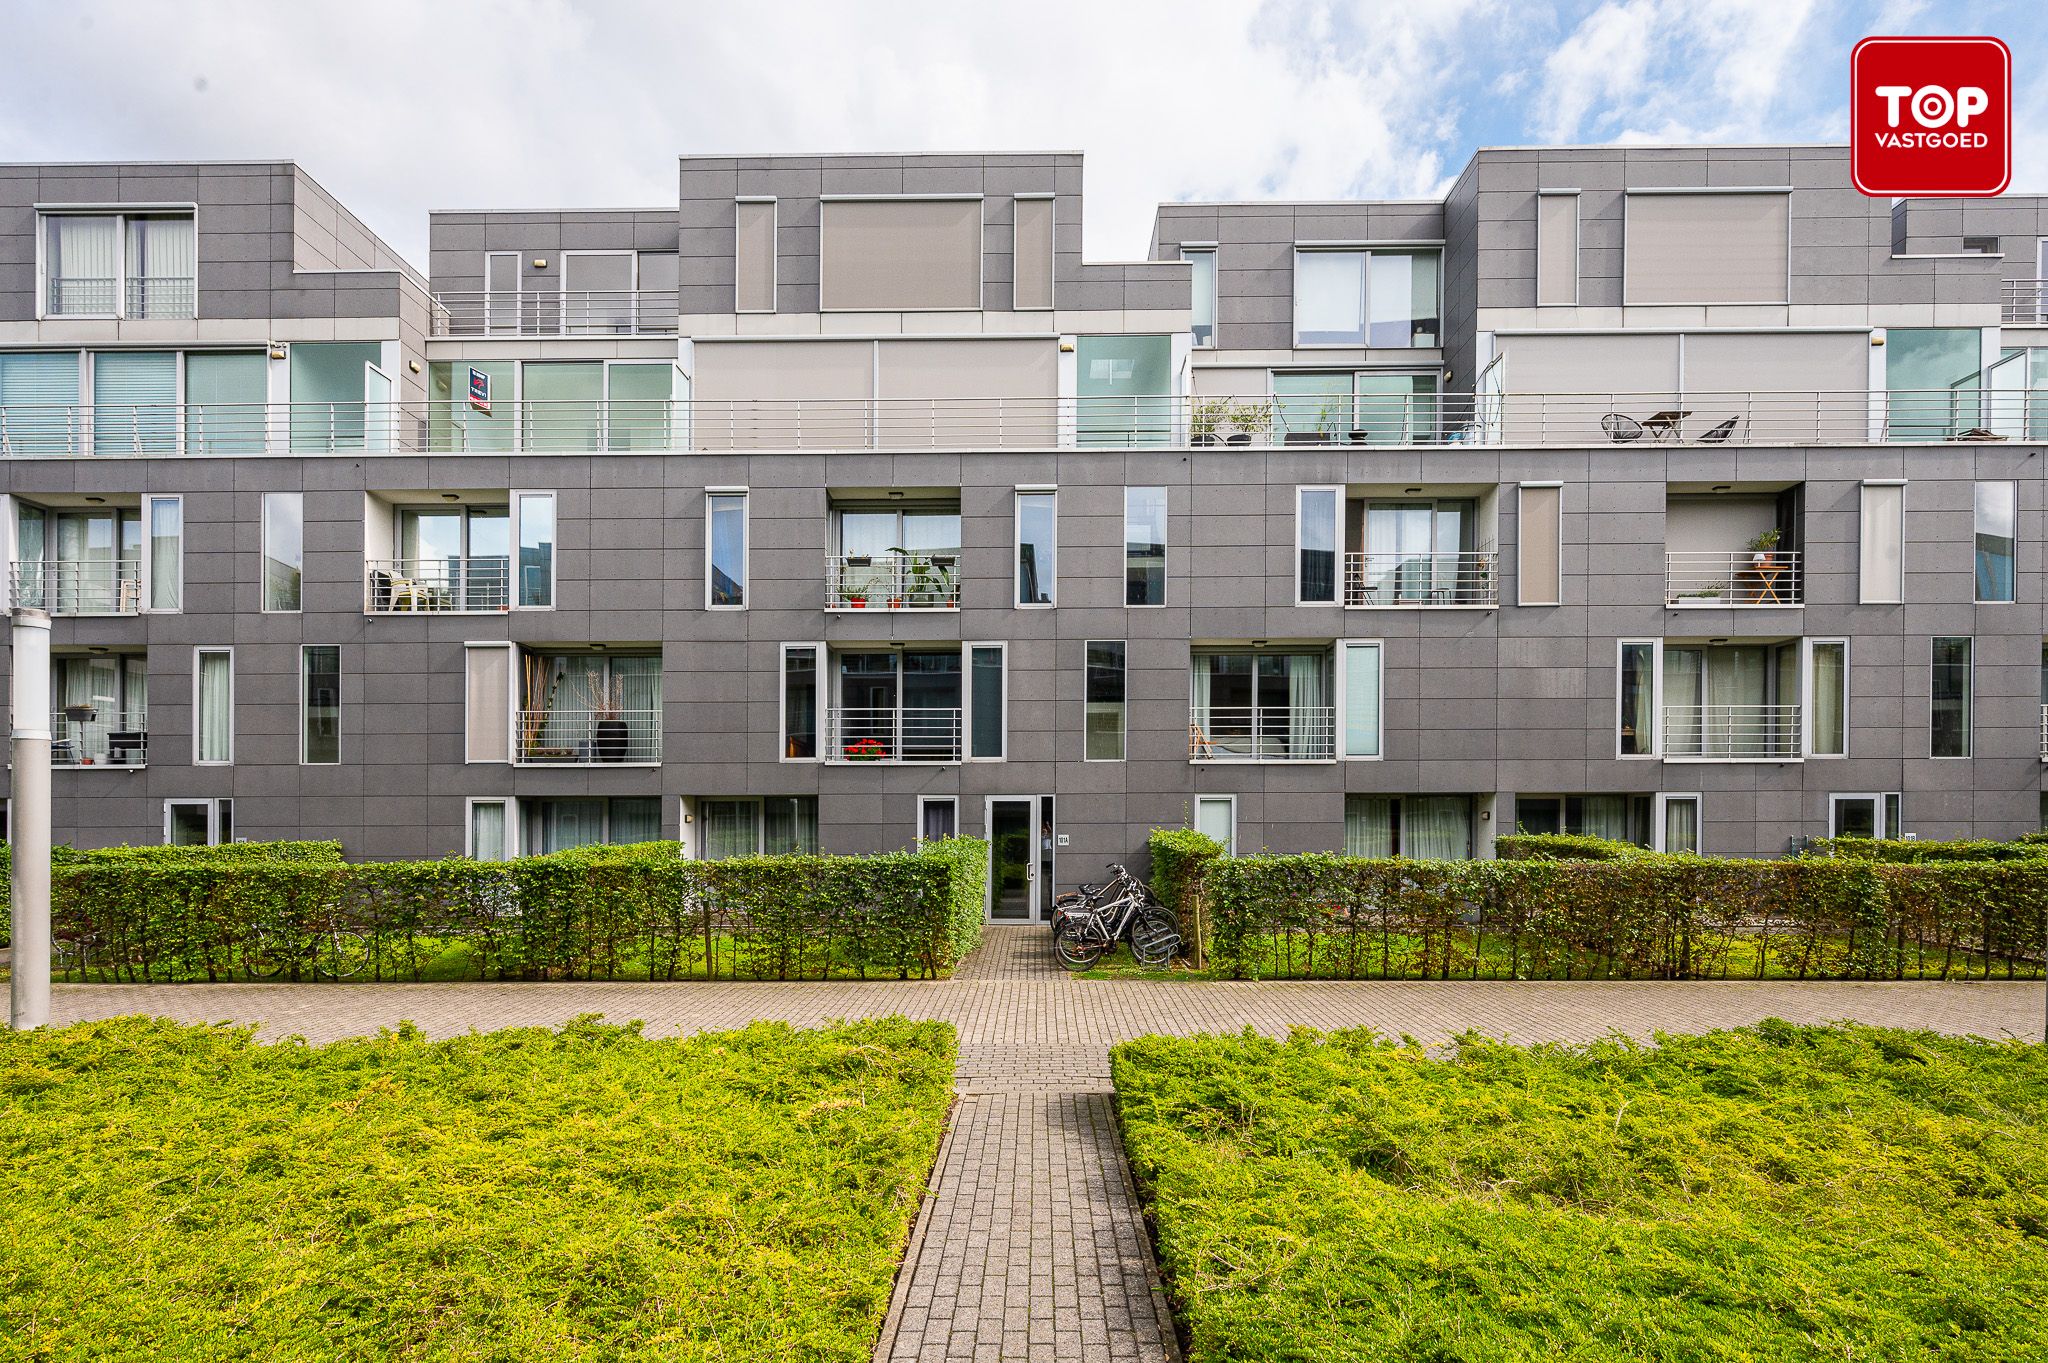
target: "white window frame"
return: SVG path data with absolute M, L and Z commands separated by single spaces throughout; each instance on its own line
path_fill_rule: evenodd
M 464 857 L 475 859 L 473 810 L 477 805 L 494 804 L 503 806 L 505 811 L 505 860 L 514 860 L 520 855 L 518 847 L 519 832 L 518 803 L 516 796 L 472 796 L 465 799 L 464 838 Z
M 259 613 L 272 614 L 303 614 L 306 577 L 304 562 L 305 550 L 305 495 L 303 491 L 265 491 L 259 497 L 260 543 L 259 576 Z M 298 497 L 300 536 L 300 606 L 294 609 L 270 606 L 267 599 L 267 566 L 271 559 L 269 504 L 273 497 Z
M 233 646 L 200 645 L 193 648 L 192 735 L 192 761 L 194 766 L 232 766 L 234 762 L 236 697 L 236 672 Z M 227 679 L 228 689 L 228 707 L 227 759 L 210 760 L 201 758 L 202 744 L 201 718 L 203 705 L 201 660 L 207 654 L 224 653 L 228 659 Z
M 312 648 L 334 648 L 337 654 L 337 692 L 336 696 L 337 752 L 339 752 L 339 727 L 341 715 L 341 703 L 339 694 L 341 644 L 301 643 L 298 648 L 299 664 L 297 671 L 298 711 L 298 764 L 302 766 L 316 766 L 325 767 L 342 765 L 343 759 L 338 756 L 335 762 L 311 762 L 307 756 L 309 707 L 307 693 L 308 682 L 307 653 Z
M 140 612 L 145 613 L 181 614 L 184 595 L 183 563 L 186 522 L 182 494 L 145 494 L 141 500 L 141 559 L 139 570 Z M 152 539 L 153 510 L 156 503 L 174 503 L 178 505 L 179 537 L 175 590 L 178 606 L 158 608 L 153 607 L 155 581 Z M 8 520 L 9 527 L 13 524 L 11 515 Z M 303 600 L 303 572 L 302 568 L 302 596 Z
M 735 315 L 771 315 L 776 312 L 779 299 L 779 235 L 780 219 L 779 198 L 775 196 L 759 196 L 737 195 L 734 201 L 736 206 L 742 203 L 765 203 L 770 205 L 770 307 L 766 309 L 745 309 L 737 307 L 737 289 L 735 299 Z M 735 217 L 734 258 L 736 271 L 739 258 L 737 211 Z
M 1208 256 L 1211 275 L 1212 293 L 1212 316 L 1210 338 L 1205 342 L 1191 338 L 1191 349 L 1216 349 L 1218 345 L 1217 333 L 1220 325 L 1220 306 L 1220 260 L 1218 254 L 1220 243 L 1213 242 L 1179 243 L 1179 258 L 1185 262 L 1195 255 Z
M 523 293 L 523 253 L 516 251 L 488 250 L 483 253 L 485 262 L 481 279 L 483 299 L 482 318 L 485 335 L 518 334 L 523 324 L 522 311 Z M 513 312 L 509 321 L 502 321 L 494 315 L 494 308 L 499 305 L 498 291 L 491 288 L 491 261 L 496 258 L 510 258 L 514 261 L 511 305 Z M 517 368 L 515 364 L 515 387 Z
M 1583 205 L 1579 188 L 1566 189 L 1541 189 L 1537 191 L 1538 206 L 1535 235 L 1536 242 L 1534 283 L 1536 292 L 1535 303 L 1537 307 L 1576 307 L 1580 304 L 1582 289 Z M 1541 200 L 1550 197 L 1571 199 L 1573 204 L 1573 236 L 1572 245 L 1574 296 L 1569 304 L 1545 304 L 1541 296 L 1542 224 Z
M 1516 606 L 1521 607 L 1554 607 L 1562 605 L 1564 572 L 1564 483 L 1560 480 L 1525 480 L 1517 484 L 1516 515 Z M 1529 577 L 1526 571 L 1527 537 L 1523 531 L 1529 522 L 1525 512 L 1526 490 L 1533 489 L 1554 489 L 1558 492 L 1556 518 L 1557 574 L 1553 599 L 1543 600 L 1534 598 L 1529 591 Z
M 518 645 L 509 641 L 464 641 L 465 657 L 463 672 L 464 700 L 464 765 L 517 765 L 520 753 L 517 715 L 520 707 L 522 681 Z M 468 649 L 504 650 L 508 655 L 507 705 L 504 720 L 506 758 L 478 758 L 471 756 L 468 744 L 469 723 L 468 704 Z
M 1057 207 L 1047 262 L 1054 301 L 1044 305 L 1026 307 L 1017 305 L 1015 294 L 1015 262 L 1019 254 L 1017 238 L 1018 223 L 1014 205 L 1017 200 L 1050 201 L 1056 203 L 1056 195 L 1051 192 L 1027 192 L 1012 195 L 1012 312 L 1050 312 L 1055 309 L 1057 292 L 1056 266 L 1057 256 Z
M 1123 529 L 1121 546 L 1124 607 L 1128 609 L 1164 609 L 1168 603 L 1170 580 L 1166 558 L 1170 554 L 1171 536 L 1171 494 L 1168 486 L 1161 484 L 1128 485 L 1124 486 Z M 1165 505 L 1160 548 L 1162 553 L 1160 595 L 1162 600 L 1133 606 L 1128 600 L 1128 577 L 1130 565 L 1130 550 L 1131 494 L 1138 490 L 1156 490 L 1160 492 Z
M 1929 761 L 1962 762 L 1973 760 L 1975 755 L 1975 704 L 1974 685 L 1976 658 L 1975 636 L 1971 635 L 1929 635 L 1929 658 L 1927 674 L 1930 686 L 1928 715 L 1930 748 Z M 1967 722 L 1964 733 L 1966 752 L 1960 755 L 1938 756 L 1932 753 L 1934 695 L 1933 690 L 1934 644 L 1938 639 L 1962 639 L 1968 641 L 1968 669 L 1965 680 L 1964 704 Z
M 1905 598 L 1903 588 L 1905 572 L 1905 490 L 1909 483 L 1903 479 L 1863 479 L 1859 485 L 1858 534 L 1857 544 L 1859 557 L 1858 604 L 1902 604 Z M 1869 489 L 1874 487 L 1895 487 L 1900 489 L 1900 543 L 1899 572 L 1896 580 L 1882 584 L 1882 591 L 1873 595 L 1874 584 L 1864 579 L 1860 568 L 1870 528 Z
M 2019 542 L 2019 484 L 2014 479 L 1977 479 L 1972 483 L 1973 501 L 1973 531 L 1971 543 L 1971 567 L 1973 583 L 1973 603 L 1977 605 L 2017 604 L 2019 594 L 2018 550 Z M 2013 595 L 2008 598 L 1983 598 L 1975 594 L 1977 589 L 1976 558 L 1976 538 L 1984 532 L 1976 520 L 1975 497 L 1976 488 L 1987 483 L 2000 484 L 2010 489 L 2014 513 L 2012 542 L 2013 578 Z
M 1663 694 L 1664 639 L 1658 638 L 1625 637 L 1617 640 L 1614 673 L 1616 684 L 1616 709 L 1611 727 L 1615 759 L 1625 761 L 1641 761 L 1660 760 L 1664 757 L 1663 738 Z M 1625 755 L 1621 750 L 1622 705 L 1625 650 L 1629 647 L 1648 645 L 1652 648 L 1651 664 L 1652 692 L 1651 698 L 1652 740 L 1648 752 Z
M 207 846 L 222 846 L 220 839 L 220 814 L 223 800 L 232 805 L 232 797 L 174 797 L 163 800 L 163 845 L 171 846 L 171 810 L 177 806 L 203 806 L 207 813 Z
M 633 335 L 639 332 L 638 301 L 638 251 L 634 249 L 600 248 L 564 249 L 559 252 L 561 267 L 556 277 L 557 306 L 559 310 L 558 329 L 561 335 L 591 334 L 577 331 L 571 321 L 567 280 L 569 258 L 576 257 L 623 256 L 629 258 L 631 265 L 627 292 L 631 301 L 629 326 Z M 609 399 L 608 374 L 605 398 Z M 588 325 L 587 314 L 583 325 Z
M 1880 840 L 1895 839 L 1901 836 L 1902 829 L 1893 827 L 1893 823 L 1902 823 L 1902 818 L 1894 818 L 1891 812 L 1893 805 L 1901 802 L 1899 792 L 1830 792 L 1828 796 L 1828 835 L 1831 839 L 1842 835 L 1838 832 L 1838 806 L 1842 801 L 1865 800 L 1872 801 L 1874 837 Z
M 1057 608 L 1059 569 L 1059 533 L 1058 490 L 1056 485 L 1020 485 L 1013 488 L 1013 538 L 1011 558 L 1011 581 L 1010 600 L 1013 608 L 1030 610 L 1053 609 Z M 1021 554 L 1022 542 L 1022 502 L 1025 497 L 1042 495 L 1051 499 L 1054 555 L 1052 578 L 1047 601 L 1026 603 L 1020 599 L 1023 591 Z
M 965 641 L 961 645 L 962 679 L 962 714 L 961 753 L 963 762 L 984 763 L 1004 762 L 1008 760 L 1010 682 L 1006 641 Z M 999 709 L 1000 729 L 1000 755 L 992 757 L 977 757 L 973 755 L 973 725 L 976 705 L 973 680 L 973 654 L 976 649 L 997 649 L 1001 655 L 1002 701 Z M 899 655 L 898 690 L 898 710 L 901 711 L 901 663 Z
M 551 611 L 557 608 L 561 551 L 561 528 L 559 499 L 555 490 L 529 489 L 509 489 L 509 527 L 511 567 L 510 606 L 512 610 Z M 521 605 L 519 601 L 521 595 L 519 576 L 521 571 L 520 556 L 523 529 L 522 498 L 545 498 L 550 502 L 554 536 L 549 561 L 548 603 L 544 605 Z M 465 548 L 467 543 L 465 526 Z
M 64 204 L 35 204 L 36 320 L 126 320 L 126 286 L 128 282 L 127 244 L 129 219 L 136 217 L 189 216 L 193 225 L 195 256 L 193 312 L 190 321 L 201 318 L 196 274 L 198 262 L 198 205 L 194 202 L 163 204 L 72 205 Z M 48 306 L 48 263 L 47 220 L 56 217 L 109 217 L 116 220 L 114 311 L 107 313 L 50 313 Z M 183 421 L 179 419 L 181 441 Z
M 1388 241 L 1294 241 L 1290 247 L 1289 344 L 1293 350 L 1398 350 L 1421 351 L 1441 349 L 1444 343 L 1445 242 L 1438 240 L 1412 242 Z M 1433 253 L 1438 261 L 1436 273 L 1438 336 L 1436 346 L 1373 347 L 1370 340 L 1371 316 L 1371 259 L 1375 254 L 1412 255 Z M 1362 257 L 1360 295 L 1361 337 L 1356 341 L 1326 342 L 1301 342 L 1298 321 L 1299 286 L 1297 281 L 1299 257 L 1304 254 L 1354 254 Z
M 1846 759 L 1850 754 L 1851 729 L 1850 642 L 1847 637 L 1816 637 L 1801 639 L 1801 668 L 1800 691 L 1801 713 L 1801 753 L 1807 758 L 1824 761 Z M 1817 645 L 1840 645 L 1843 657 L 1842 678 L 1843 751 L 1839 753 L 1817 753 L 1814 749 L 1815 680 L 1817 675 L 1813 653 Z
M 779 647 L 776 695 L 777 712 L 778 762 L 815 765 L 824 760 L 830 703 L 828 660 L 830 655 L 824 641 L 785 641 Z M 814 746 L 816 751 L 812 757 L 794 757 L 789 755 L 788 708 L 788 658 L 791 652 L 806 649 L 814 651 L 816 693 Z
M 1114 764 L 1128 761 L 1130 741 L 1130 643 L 1128 639 L 1091 638 L 1084 641 L 1081 699 L 1082 711 L 1081 723 L 1083 758 L 1085 763 Z M 1119 644 L 1124 649 L 1122 673 L 1123 681 L 1121 753 L 1116 758 L 1097 758 L 1088 755 L 1088 726 L 1090 701 L 1088 695 L 1089 652 L 1096 644 Z
M 704 608 L 711 611 L 744 611 L 751 605 L 751 504 L 750 489 L 745 486 L 714 486 L 705 488 L 703 573 L 704 585 Z M 717 498 L 737 496 L 740 500 L 742 540 L 740 596 L 739 604 L 715 604 L 713 600 L 713 555 L 714 551 L 713 504 Z
M 1335 731 L 1333 735 L 1334 752 L 1339 761 L 1385 761 L 1386 741 L 1385 644 L 1382 638 L 1351 638 L 1334 641 L 1335 654 L 1333 671 Z M 1350 649 L 1359 647 L 1372 647 L 1377 680 L 1378 713 L 1375 717 L 1375 744 L 1377 752 L 1354 755 L 1347 752 L 1348 712 L 1348 674 Z
M 1297 606 L 1342 606 L 1344 595 L 1345 556 L 1344 539 L 1346 485 L 1311 484 L 1295 486 L 1293 549 L 1290 572 L 1293 580 L 1293 603 Z M 1306 601 L 1302 595 L 1302 529 L 1304 521 L 1303 504 L 1305 495 L 1312 492 L 1330 492 L 1334 497 L 1333 532 L 1336 559 L 1334 568 L 1332 600 L 1327 601 Z
M 958 836 L 960 831 L 960 798 L 956 795 L 919 795 L 917 799 L 914 844 L 921 847 L 924 843 L 925 813 L 927 806 L 946 805 L 953 807 L 954 836 Z
M 1224 803 L 1229 811 L 1230 836 L 1226 847 L 1226 855 L 1236 856 L 1237 816 L 1237 796 L 1233 793 L 1208 793 L 1194 795 L 1193 826 L 1196 831 L 1200 831 L 1201 824 L 1200 807 L 1205 803 Z
M 1666 807 L 1672 803 L 1691 803 L 1694 807 L 1696 838 L 1695 854 L 1705 855 L 1703 808 L 1703 794 L 1699 792 L 1656 793 L 1652 800 L 1651 831 L 1652 850 L 1662 853 L 1668 851 L 1666 844 Z

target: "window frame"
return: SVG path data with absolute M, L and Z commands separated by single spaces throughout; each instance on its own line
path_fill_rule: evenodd
M 260 494 L 259 515 L 260 520 L 259 605 L 261 614 L 303 614 L 306 577 L 304 561 L 305 539 L 305 495 L 303 491 L 267 491 Z M 298 498 L 299 560 L 297 567 L 299 575 L 298 591 L 299 605 L 295 607 L 274 607 L 270 604 L 268 566 L 273 561 L 270 508 L 273 498 Z
M 1384 761 L 1386 754 L 1385 641 L 1380 638 L 1347 638 L 1333 641 L 1333 682 L 1335 718 L 1334 750 L 1337 761 Z M 1369 648 L 1373 651 L 1377 682 L 1376 691 L 1378 711 L 1374 719 L 1374 752 L 1353 754 L 1348 751 L 1349 714 L 1348 707 L 1348 688 L 1351 650 Z
M 1212 792 L 1196 794 L 1193 799 L 1191 812 L 1195 831 L 1201 831 L 1201 818 L 1200 811 L 1203 804 L 1223 803 L 1229 811 L 1230 836 L 1225 846 L 1225 856 L 1237 856 L 1236 841 L 1238 829 L 1237 808 L 1237 797 L 1235 793 Z
M 1974 757 L 1974 682 L 1975 660 L 1974 636 L 1930 636 L 1929 672 L 1929 761 L 1968 761 Z M 1962 693 L 1962 753 L 1938 754 L 1933 751 L 1937 700 L 1934 687 L 1935 668 L 1940 665 L 1935 661 L 1934 650 L 1943 640 L 1952 641 L 1961 640 L 1968 645 Z
M 1219 311 L 1219 242 L 1184 242 L 1179 244 L 1179 260 L 1189 261 L 1198 256 L 1206 258 L 1210 277 L 1211 316 L 1208 340 L 1202 340 L 1196 331 L 1192 316 L 1192 289 L 1191 294 L 1190 338 L 1191 349 L 1218 349 Z
M 1828 838 L 1844 836 L 1839 832 L 1838 807 L 1843 801 L 1866 800 L 1872 802 L 1874 838 L 1880 840 L 1896 839 L 1902 835 L 1901 792 L 1852 792 L 1828 792 Z
M 192 740 L 192 766 L 225 767 L 234 765 L 235 741 L 236 685 L 235 650 L 233 645 L 194 645 L 193 650 Z M 228 725 L 226 739 L 227 758 L 221 759 L 207 759 L 202 757 L 204 735 L 202 729 L 203 703 L 203 657 L 215 653 L 227 656 L 227 705 Z
M 1850 640 L 1846 637 L 1819 637 L 1801 638 L 1801 667 L 1800 690 L 1801 718 L 1801 753 L 1803 757 L 1823 761 L 1845 759 L 1850 756 L 1851 706 Z M 1838 753 L 1816 752 L 1814 742 L 1814 725 L 1817 670 L 1815 664 L 1815 648 L 1825 645 L 1839 645 L 1842 651 L 1842 751 Z
M 1439 241 L 1298 241 L 1291 243 L 1290 268 L 1290 348 L 1297 350 L 1348 350 L 1413 351 L 1442 350 L 1444 343 L 1445 242 Z M 1430 254 L 1435 257 L 1435 310 L 1437 333 L 1435 345 L 1374 346 L 1371 341 L 1372 257 L 1379 254 L 1410 256 Z M 1300 309 L 1299 258 L 1305 254 L 1351 254 L 1361 257 L 1360 272 L 1361 286 L 1358 299 L 1361 330 L 1358 340 L 1303 342 L 1298 321 Z
M 750 607 L 751 581 L 751 505 L 750 488 L 743 486 L 713 486 L 705 488 L 703 573 L 704 577 L 704 609 L 711 611 L 744 611 Z M 720 499 L 737 497 L 740 503 L 740 600 L 736 603 L 719 603 L 714 599 L 715 505 Z
M 1059 567 L 1058 485 L 1020 485 L 1013 488 L 1013 528 L 1011 604 L 1014 609 L 1051 610 L 1057 607 Z M 1051 508 L 1053 561 L 1049 582 L 1042 583 L 1046 600 L 1027 602 L 1022 599 L 1024 588 L 1022 550 L 1024 546 L 1022 523 L 1026 497 L 1047 497 Z
M 1973 601 L 1975 605 L 1997 604 L 2016 604 L 2018 599 L 2018 565 L 2017 561 L 2019 509 L 2019 485 L 2017 481 L 2004 479 L 1981 479 L 1973 481 L 1973 527 L 1972 550 Z M 2010 585 L 2010 596 L 1988 598 L 1981 596 L 1982 578 L 1978 571 L 1978 562 L 1982 551 L 1979 546 L 1986 534 L 1978 514 L 1978 497 L 1982 489 L 1990 485 L 2004 486 L 2010 492 L 2012 515 L 2011 534 L 2003 537 L 2007 542 L 2008 581 Z
M 1123 560 L 1124 604 L 1125 609 L 1163 609 L 1168 605 L 1169 587 L 1168 558 L 1170 546 L 1171 498 L 1170 490 L 1162 484 L 1124 486 L 1122 553 Z M 1133 603 L 1129 600 L 1132 565 L 1131 540 L 1130 536 L 1132 497 L 1133 492 L 1155 492 L 1159 494 L 1161 517 L 1159 600 L 1155 602 Z
M 1652 795 L 1651 826 L 1651 850 L 1660 853 L 1668 852 L 1666 844 L 1667 834 L 1666 807 L 1673 803 L 1691 803 L 1694 808 L 1695 845 L 1690 855 L 1707 855 L 1705 847 L 1702 791 L 1685 792 L 1657 792 Z
M 1341 606 L 1343 600 L 1345 507 L 1347 487 L 1340 484 L 1307 484 L 1295 486 L 1293 557 L 1292 569 L 1294 606 Z M 1313 492 L 1327 492 L 1333 495 L 1332 531 L 1335 557 L 1331 600 L 1307 599 L 1303 596 L 1302 548 L 1304 519 L 1303 504 L 1306 495 Z
M 144 494 L 141 499 L 139 586 L 142 613 L 167 614 L 183 614 L 184 585 L 183 562 L 184 557 L 185 519 L 184 498 L 182 494 Z M 177 604 L 158 608 L 153 604 L 157 587 L 152 540 L 153 513 L 157 503 L 175 504 L 177 508 L 178 530 L 178 551 L 175 558 L 177 571 L 171 590 Z M 303 594 L 303 568 L 301 588 Z
M 962 723 L 960 760 L 964 763 L 994 763 L 1008 761 L 1009 735 L 1008 717 L 1011 688 L 1008 670 L 1007 641 L 963 641 L 961 646 Z M 978 649 L 996 649 L 1001 657 L 1001 701 L 998 708 L 999 730 L 999 754 L 992 756 L 975 756 L 973 729 L 977 703 L 974 682 L 974 652 Z M 901 655 L 899 651 L 898 668 L 898 714 L 902 708 Z M 947 765 L 918 763 L 912 765 Z
M 177 845 L 171 842 L 171 811 L 175 806 L 203 806 L 207 813 L 207 841 L 204 845 L 209 847 L 225 845 L 221 840 L 222 812 L 228 813 L 229 841 L 234 841 L 233 826 L 233 797 L 167 797 L 162 801 L 163 821 L 163 846 Z
M 495 804 L 504 808 L 505 824 L 505 861 L 519 858 L 519 818 L 517 796 L 470 796 L 465 798 L 464 838 L 464 857 L 475 860 L 474 841 L 474 809 L 480 805 Z
M 1662 638 L 1623 637 L 1618 639 L 1614 674 L 1616 682 L 1616 706 L 1612 728 L 1615 759 L 1623 761 L 1647 761 L 1662 760 L 1664 753 L 1664 642 Z M 1650 646 L 1651 704 L 1652 735 L 1648 750 L 1636 753 L 1622 752 L 1623 692 L 1627 650 L 1632 647 Z
M 1090 639 L 1084 640 L 1082 702 L 1083 763 L 1122 763 L 1128 760 L 1130 734 L 1129 655 L 1129 639 Z M 1120 697 L 1117 702 L 1120 720 L 1117 737 L 1117 754 L 1113 757 L 1097 757 L 1090 752 L 1090 741 L 1094 732 L 1090 722 L 1092 708 L 1095 703 L 1089 694 L 1094 672 L 1092 654 L 1097 645 L 1112 645 L 1120 649 L 1119 662 Z
M 299 741 L 298 764 L 302 766 L 342 766 L 341 745 L 341 686 L 342 672 L 341 659 L 342 645 L 301 643 L 299 647 L 298 690 Z M 332 761 L 315 761 L 309 758 L 311 705 L 310 701 L 311 673 L 309 666 L 309 653 L 316 649 L 332 649 L 335 655 L 334 736 L 336 755 Z
M 778 647 L 777 708 L 778 761 L 786 763 L 816 764 L 825 760 L 825 739 L 830 698 L 828 688 L 828 649 L 824 641 L 784 641 Z M 789 755 L 790 735 L 788 725 L 788 663 L 790 652 L 798 650 L 811 650 L 814 658 L 814 755 L 807 757 Z
M 914 846 L 924 846 L 925 811 L 928 806 L 941 805 L 952 806 L 954 837 L 960 836 L 960 797 L 956 795 L 919 794 L 916 803 Z
M 157 204 L 125 203 L 113 205 L 34 204 L 35 217 L 36 321 L 115 320 L 147 320 L 127 318 L 127 307 L 129 220 L 135 218 L 187 217 L 192 222 L 195 270 L 191 316 L 164 320 L 182 321 L 202 319 L 197 279 L 199 234 L 197 202 Z M 108 217 L 116 220 L 114 310 L 106 313 L 51 312 L 48 305 L 48 220 L 60 217 Z M 182 382 L 182 361 L 179 367 Z

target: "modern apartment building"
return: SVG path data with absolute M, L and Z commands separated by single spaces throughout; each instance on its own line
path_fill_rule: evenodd
M 676 203 L 629 210 L 436 212 L 424 277 L 292 164 L 0 166 L 0 524 L 12 601 L 54 613 L 55 834 L 78 844 L 335 836 L 360 858 L 533 853 L 600 839 L 681 838 L 693 855 L 894 848 L 948 830 L 991 835 L 1000 860 L 992 916 L 1038 916 L 1053 890 L 1140 852 L 1147 829 L 1189 822 L 1250 850 L 1487 856 L 1497 830 L 1567 830 L 1726 854 L 1775 854 L 1829 831 L 2001 837 L 2040 827 L 2048 722 L 2043 546 L 2048 199 L 1884 204 L 1853 191 L 1842 146 L 1482 149 L 1440 201 L 1163 204 L 1146 260 L 1084 261 L 1079 154 L 682 158 Z

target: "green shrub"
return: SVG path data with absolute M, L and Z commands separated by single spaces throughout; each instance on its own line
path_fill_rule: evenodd
M 1207 947 L 1212 931 L 1203 885 L 1206 872 L 1215 861 L 1226 854 L 1223 844 L 1194 829 L 1154 829 L 1148 837 L 1149 884 L 1156 897 L 1175 913 L 1185 936 L 1185 953 L 1197 968 L 1207 968 Z
M 777 1023 L 665 1041 L 583 1019 L 558 1032 L 530 1029 L 428 1042 L 412 1029 L 321 1047 L 252 1044 L 249 1032 L 132 1018 L 0 1036 L 0 1205 L 6 1208 L 0 1267 L 0 1356 L 68 1363 L 102 1359 L 571 1360 L 837 1360 L 867 1363 L 952 1096 L 954 1039 L 946 1024 L 888 1019 L 804 1032 Z
M 1361 1033 L 1138 1039 L 1112 1052 L 1119 1118 L 1193 1362 L 1423 1359 L 1451 1363 L 1562 1359 L 1815 1363 L 1862 1359 L 1992 1362 L 2048 1356 L 2048 1144 L 2044 1048 L 1854 1027 L 1806 1028 L 1773 1022 L 1735 1032 L 1528 1049 L 1467 1038 L 1445 1059 Z
M 1837 856 L 1889 863 L 1965 862 L 1995 862 L 2033 860 L 2048 857 L 2048 844 L 2024 838 L 2008 842 L 1989 840 L 1920 840 L 1837 837 L 1810 840 L 1808 854 Z
M 77 849 L 61 844 L 51 847 L 52 868 L 89 863 L 103 863 L 134 860 L 154 864 L 256 860 L 313 863 L 338 863 L 343 860 L 342 845 L 336 840 L 233 843 L 215 846 L 123 846 L 100 849 Z M 11 869 L 11 844 L 0 843 L 0 948 L 10 945 Z
M 800 856 L 685 861 L 675 843 L 593 847 L 493 864 L 460 858 L 408 863 L 291 862 L 260 859 L 107 857 L 65 866 L 53 876 L 53 928 L 60 944 L 83 944 L 87 978 L 148 981 L 337 975 L 340 958 L 360 956 L 360 979 L 417 978 L 456 951 L 462 972 L 478 978 L 518 979 L 931 977 L 949 970 L 977 942 L 988 865 L 985 843 L 950 838 L 911 852 L 864 856 Z
M 1632 843 L 1586 835 L 1548 834 L 1515 834 L 1496 837 L 1495 856 L 1503 860 L 1539 859 L 1546 860 L 1612 861 L 1629 860 L 1646 854 L 1646 850 Z

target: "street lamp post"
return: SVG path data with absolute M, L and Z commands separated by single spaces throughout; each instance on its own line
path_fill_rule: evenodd
M 15 608 L 11 629 L 12 773 L 9 814 L 11 844 L 11 961 L 10 1024 L 18 1031 L 47 1025 L 49 1015 L 51 960 L 50 883 L 50 618 L 43 610 Z

